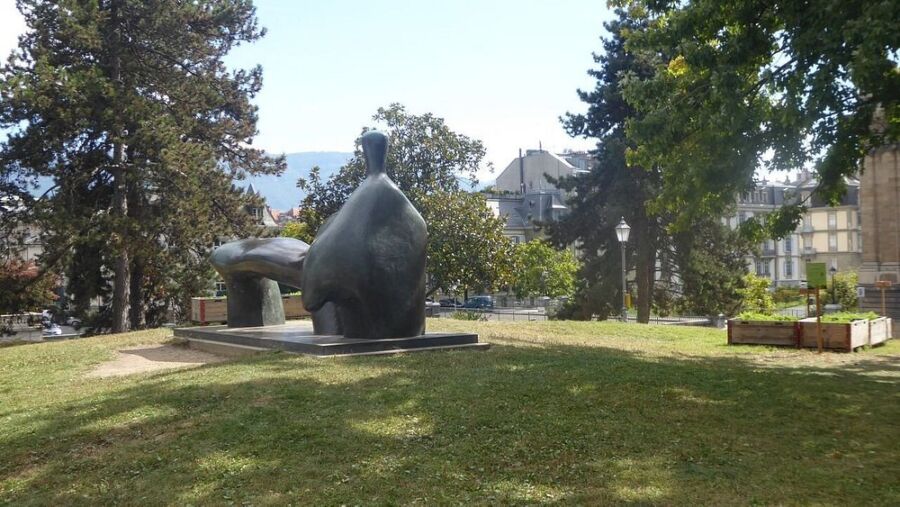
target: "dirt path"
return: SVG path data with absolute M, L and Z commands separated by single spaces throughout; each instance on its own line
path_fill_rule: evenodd
M 192 367 L 224 361 L 228 358 L 180 346 L 166 345 L 151 345 L 126 348 L 118 351 L 115 359 L 102 364 L 87 374 L 87 377 L 104 378 L 108 377 L 123 376 L 139 373 L 165 370 L 177 368 Z

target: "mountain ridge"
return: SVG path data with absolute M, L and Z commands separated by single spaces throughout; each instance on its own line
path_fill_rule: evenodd
M 297 206 L 306 194 L 296 184 L 298 179 L 309 175 L 311 168 L 318 166 L 320 170 L 320 175 L 325 181 L 351 159 L 354 153 L 330 151 L 309 151 L 284 154 L 287 165 L 286 169 L 280 176 L 270 175 L 252 175 L 237 184 L 246 188 L 251 182 L 256 189 L 266 200 L 267 205 L 272 208 L 280 210 L 286 210 Z

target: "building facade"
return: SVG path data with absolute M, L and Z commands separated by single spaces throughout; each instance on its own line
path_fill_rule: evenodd
M 747 257 L 748 271 L 770 279 L 774 286 L 801 286 L 806 279 L 805 262 L 823 262 L 839 271 L 857 270 L 861 264 L 861 226 L 859 218 L 859 182 L 855 179 L 846 179 L 847 190 L 838 206 L 831 206 L 814 195 L 816 180 L 803 170 L 797 180 L 780 182 L 760 182 L 754 190 L 738 197 L 734 214 L 724 220 L 732 228 L 736 228 L 745 221 L 753 217 L 761 219 L 787 203 L 806 202 L 807 210 L 796 230 L 781 240 L 769 239 L 760 244 L 754 254 Z
M 486 192 L 488 205 L 496 216 L 506 217 L 504 234 L 515 243 L 525 242 L 542 236 L 540 224 L 557 220 L 569 212 L 565 202 L 569 195 L 547 180 L 547 176 L 557 179 L 576 175 L 587 171 L 591 163 L 590 155 L 586 152 L 566 152 L 559 155 L 539 149 L 527 151 L 511 161 L 497 178 L 493 191 Z

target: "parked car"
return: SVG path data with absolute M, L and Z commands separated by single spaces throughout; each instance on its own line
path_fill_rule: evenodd
M 426 300 L 425 304 L 426 308 L 437 308 L 441 306 L 439 303 L 434 302 L 432 298 L 426 298 Z
M 466 301 L 462 306 L 463 308 L 472 309 L 494 309 L 494 301 L 492 296 L 473 296 Z
M 77 330 L 81 328 L 82 327 L 82 323 L 81 319 L 78 318 L 73 316 L 70 316 L 65 319 L 64 324 L 68 326 L 70 326 Z
M 462 305 L 457 299 L 453 298 L 446 298 L 438 300 L 441 307 L 453 308 L 458 307 Z

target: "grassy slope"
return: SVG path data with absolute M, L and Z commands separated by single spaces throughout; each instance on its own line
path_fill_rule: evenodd
M 122 379 L 88 379 L 82 375 L 124 345 L 166 341 L 169 335 L 162 330 L 0 349 L 0 504 L 194 504 L 515 503 L 519 502 L 713 504 L 898 504 L 898 445 L 900 342 L 854 355 L 725 346 L 723 331 L 597 323 L 484 323 L 431 320 L 430 329 L 476 329 L 495 346 L 488 352 L 463 351 L 386 357 L 317 359 L 274 353 L 188 370 L 138 375 Z

